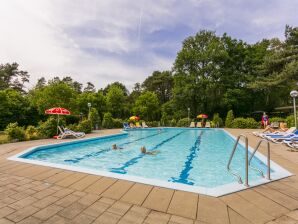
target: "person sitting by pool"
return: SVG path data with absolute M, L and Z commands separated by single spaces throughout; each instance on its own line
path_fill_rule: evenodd
M 159 153 L 159 151 L 155 150 L 151 151 L 147 151 L 146 147 L 144 146 L 143 145 L 140 149 L 140 151 L 144 154 L 151 155 L 155 155 Z
M 119 147 L 115 144 L 113 144 L 112 147 L 113 150 L 124 149 L 121 147 Z

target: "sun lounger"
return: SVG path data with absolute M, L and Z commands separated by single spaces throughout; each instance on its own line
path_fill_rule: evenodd
M 144 122 L 142 122 L 142 127 L 144 128 L 148 128 L 147 124 Z
M 68 137 L 72 137 L 81 138 L 85 136 L 85 133 L 83 132 L 75 132 L 69 129 L 58 126 L 58 128 L 60 132 L 59 137 L 58 135 L 57 139 L 63 139 Z
M 197 126 L 198 128 L 202 128 L 202 123 L 201 122 L 197 122 Z
M 210 122 L 206 122 L 205 128 L 211 128 Z
M 287 146 L 292 148 L 296 150 L 298 150 L 298 140 L 296 140 L 296 141 L 292 139 L 293 140 L 284 140 L 283 143 L 287 145 Z
M 135 125 L 132 123 L 130 123 L 129 126 L 131 128 L 135 128 Z
M 137 128 L 141 128 L 141 126 L 139 122 L 136 122 L 135 128 L 136 127 Z
M 129 129 L 131 127 L 127 124 L 129 123 L 123 123 L 123 128 L 125 129 Z
M 195 128 L 195 122 L 191 122 L 189 127 L 191 128 Z
M 287 134 L 289 135 L 281 136 L 266 136 L 266 139 L 271 141 L 275 143 L 281 143 L 285 140 L 295 140 L 295 141 L 297 140 L 298 142 L 298 135 L 296 134 Z
M 268 136 L 283 136 L 294 133 L 296 132 L 296 128 L 294 127 L 289 128 L 287 131 L 279 131 L 271 132 L 265 133 L 267 132 L 261 133 L 254 132 L 253 134 L 259 137 L 266 138 Z

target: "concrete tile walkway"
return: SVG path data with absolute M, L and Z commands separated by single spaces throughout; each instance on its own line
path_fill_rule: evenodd
M 107 224 L 117 223 L 121 224 L 136 223 L 157 224 L 161 223 L 178 224 L 231 224 L 266 223 L 274 224 L 291 223 L 298 223 L 298 176 L 293 176 L 288 178 L 221 197 L 216 198 L 203 195 L 163 188 L 122 180 L 47 167 L 5 160 L 10 156 L 33 146 L 57 142 L 57 140 L 49 139 L 0 145 L 0 224 L 19 223 L 25 224 L 46 223 L 82 223 L 86 224 L 93 223 Z M 272 159 L 280 165 L 284 167 L 294 174 L 298 174 L 298 153 L 288 151 L 285 146 L 272 144 Z M 253 130 L 226 129 L 232 134 L 236 135 L 243 133 L 247 135 L 251 146 L 255 146 L 258 139 L 249 133 Z M 121 130 L 105 130 L 98 133 L 89 134 L 88 137 L 117 133 Z M 265 153 L 265 148 L 261 147 L 260 152 Z

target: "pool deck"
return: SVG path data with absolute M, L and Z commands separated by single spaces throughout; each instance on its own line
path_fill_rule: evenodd
M 298 171 L 298 152 L 290 152 L 284 145 L 271 144 L 271 159 L 294 174 L 294 176 L 228 195 L 216 198 L 198 194 L 174 190 L 105 177 L 41 166 L 12 161 L 5 159 L 30 147 L 46 144 L 57 143 L 55 139 L 48 139 L 6 144 L 0 145 L 0 224 L 20 223 L 24 224 L 47 223 L 74 223 L 87 224 L 91 223 L 106 224 L 118 223 L 123 224 L 136 223 L 157 224 L 161 223 L 178 224 L 236 224 L 259 223 L 281 224 L 288 223 L 298 224 Z M 249 137 L 249 145 L 254 147 L 259 139 L 251 134 L 252 130 L 227 129 L 232 135 L 245 134 Z M 105 130 L 87 135 L 87 138 L 103 135 L 119 133 L 119 129 Z M 261 146 L 260 152 L 265 154 L 265 147 Z M 58 140 L 61 142 L 70 140 Z

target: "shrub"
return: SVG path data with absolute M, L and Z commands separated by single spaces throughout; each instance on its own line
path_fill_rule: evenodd
M 168 113 L 163 112 L 162 114 L 161 121 L 161 125 L 164 126 L 169 126 L 169 122 L 170 124 L 169 119 L 169 118 L 167 114 Z
M 113 128 L 113 121 L 112 114 L 109 112 L 108 112 L 104 114 L 102 123 L 102 127 L 105 128 L 109 128 L 107 129 Z
M 91 108 L 89 116 L 90 122 L 91 120 L 91 127 L 92 125 L 93 129 L 97 129 L 98 128 L 100 123 L 100 119 L 98 111 L 97 112 L 96 108 Z
M 70 124 L 66 126 L 67 128 L 71 130 L 76 132 L 79 131 L 78 128 L 78 124 Z
M 289 115 L 291 116 L 286 117 L 285 122 L 286 120 L 287 126 L 288 127 L 294 127 L 295 126 L 294 115 Z M 297 116 L 298 118 L 298 114 L 297 112 Z
M 170 122 L 170 126 L 172 127 L 176 127 L 177 123 L 178 122 L 174 119 L 173 118 Z
M 37 128 L 31 125 L 30 125 L 26 128 L 25 133 L 27 141 L 28 140 L 35 140 L 39 138 L 39 133 Z
M 177 122 L 177 126 L 180 127 L 188 127 L 190 124 L 191 120 L 187 118 L 183 118 L 181 119 Z
M 4 132 L 8 137 L 8 140 L 11 141 L 24 141 L 26 138 L 25 131 L 23 127 L 19 127 L 17 122 L 13 123 L 9 123 L 6 128 Z
M 279 122 L 283 122 L 286 120 L 284 118 L 278 117 L 273 117 L 269 119 L 270 123 Z
M 39 134 L 39 136 L 47 138 L 53 137 L 53 136 L 57 135 L 57 119 L 53 117 L 49 117 L 45 122 L 39 122 L 39 126 L 37 127 Z M 60 120 L 59 125 L 65 125 L 64 121 L 62 120 Z
M 250 128 L 252 129 L 259 128 L 260 124 L 257 122 L 252 118 L 246 118 L 246 119 L 241 117 L 239 118 L 237 118 L 233 120 L 232 124 L 232 128 L 243 128 L 241 129 Z
M 233 110 L 229 110 L 226 117 L 225 124 L 226 127 L 231 128 L 232 126 L 232 125 L 234 118 Z
M 222 127 L 223 126 L 223 122 L 222 118 L 220 118 L 218 113 L 214 113 L 212 123 L 214 126 L 215 127 Z
M 92 125 L 91 121 L 86 119 L 86 120 L 81 121 L 78 125 L 77 128 L 78 129 L 75 131 L 84 132 L 87 134 L 87 133 L 91 133 L 92 129 L 92 128 L 91 124 Z
M 113 120 L 113 127 L 116 128 L 122 128 L 123 126 L 123 121 L 121 119 L 117 118 L 116 118 L 114 119 Z
M 159 127 L 160 126 L 160 122 L 156 121 L 149 121 L 145 123 L 150 127 Z

